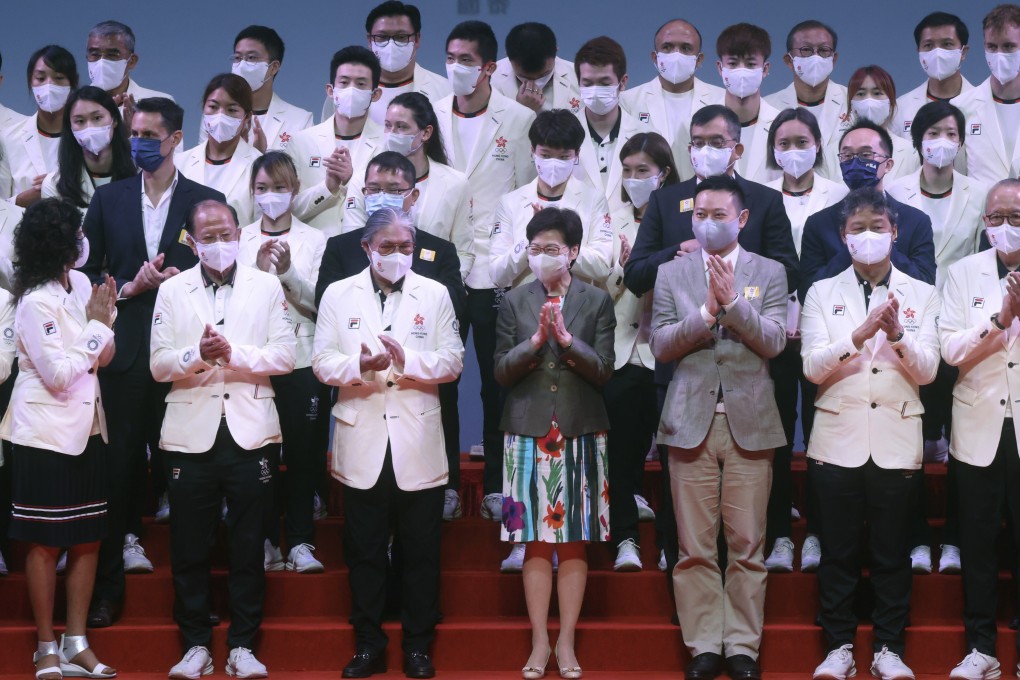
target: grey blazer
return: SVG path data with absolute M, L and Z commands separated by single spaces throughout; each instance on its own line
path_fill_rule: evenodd
M 503 431 L 527 436 L 540 437 L 548 433 L 554 413 L 560 430 L 566 438 L 608 430 L 609 422 L 601 390 L 614 371 L 614 337 L 616 321 L 613 303 L 607 292 L 583 282 L 574 276 L 567 292 L 562 311 L 566 327 L 573 336 L 572 346 L 564 351 L 552 337 L 536 352 L 529 341 L 537 328 L 541 309 L 547 298 L 544 286 L 537 280 L 510 290 L 500 306 L 496 330 L 495 379 L 508 390 L 500 427 Z
M 779 263 L 741 249 L 734 271 L 737 301 L 715 326 L 709 328 L 699 311 L 707 296 L 705 268 L 701 250 L 659 266 L 654 290 L 651 351 L 659 362 L 676 362 L 659 425 L 658 443 L 688 449 L 698 447 L 706 438 L 714 416 L 718 390 L 721 384 L 731 434 L 736 444 L 746 450 L 765 450 L 784 445 L 786 441 L 775 400 L 768 360 L 780 353 L 786 344 L 787 284 L 786 271 Z

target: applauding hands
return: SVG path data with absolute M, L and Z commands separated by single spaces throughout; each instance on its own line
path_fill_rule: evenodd
M 559 305 L 552 302 L 546 302 L 541 309 L 538 327 L 531 338 L 531 344 L 535 350 L 539 350 L 547 341 L 551 335 L 561 347 L 567 348 L 572 344 L 573 338 L 566 328 Z

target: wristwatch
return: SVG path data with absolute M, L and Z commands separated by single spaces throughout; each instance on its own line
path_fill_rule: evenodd
M 999 313 L 997 312 L 992 314 L 990 318 L 991 321 L 996 328 L 1002 331 L 1006 330 L 1006 326 L 1000 323 L 999 318 Z
M 890 343 L 894 344 L 902 340 L 906 332 L 902 329 L 895 338 L 887 338 Z

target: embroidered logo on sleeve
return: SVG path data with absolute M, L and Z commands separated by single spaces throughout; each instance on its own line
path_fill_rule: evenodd
M 351 196 L 353 197 L 348 197 L 345 204 L 347 209 L 352 209 L 355 205 L 356 201 L 355 197 Z
M 646 112 L 639 112 L 638 117 L 639 122 L 644 123 L 648 123 L 650 119 L 650 115 Z
M 348 318 L 348 329 L 355 330 L 360 328 L 360 318 Z
M 322 163 L 322 156 L 311 156 L 309 159 L 309 167 L 313 168 L 317 168 L 321 167 Z
M 55 322 L 51 320 L 43 323 L 43 330 L 45 335 L 56 335 L 57 331 L 55 324 Z
M 985 300 L 983 297 L 974 297 L 972 300 L 972 307 L 974 308 L 983 309 Z
M 158 312 L 154 314 L 153 321 L 153 325 L 161 325 L 162 323 L 162 316 L 161 312 Z
M 981 131 L 982 125 L 981 123 L 972 123 L 970 127 L 970 134 L 977 136 L 981 135 Z

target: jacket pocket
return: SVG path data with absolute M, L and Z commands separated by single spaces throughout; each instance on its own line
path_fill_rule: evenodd
M 191 395 L 188 391 L 179 389 L 172 389 L 167 395 L 164 402 L 168 404 L 174 403 L 183 404 L 190 404 L 193 400 Z
M 26 403 L 62 407 L 67 407 L 67 393 L 63 392 L 51 392 L 45 389 L 39 388 L 37 389 L 27 389 L 23 395 L 14 395 Z
M 267 384 L 256 384 L 255 386 L 254 399 L 260 399 L 271 398 L 275 396 L 275 391 L 271 385 Z
M 902 403 L 901 410 L 901 416 L 905 418 L 913 416 L 919 416 L 925 412 L 924 406 L 919 398 L 915 400 L 909 400 Z
M 821 395 L 815 400 L 815 404 L 816 409 L 835 414 L 839 414 L 841 409 L 841 397 L 834 395 Z
M 358 414 L 357 410 L 345 404 L 339 403 L 335 403 L 331 410 L 332 415 L 339 421 L 350 426 L 354 426 L 356 422 Z
M 958 384 L 953 391 L 953 396 L 964 404 L 970 406 L 974 405 L 978 395 L 977 391 L 965 385 Z

